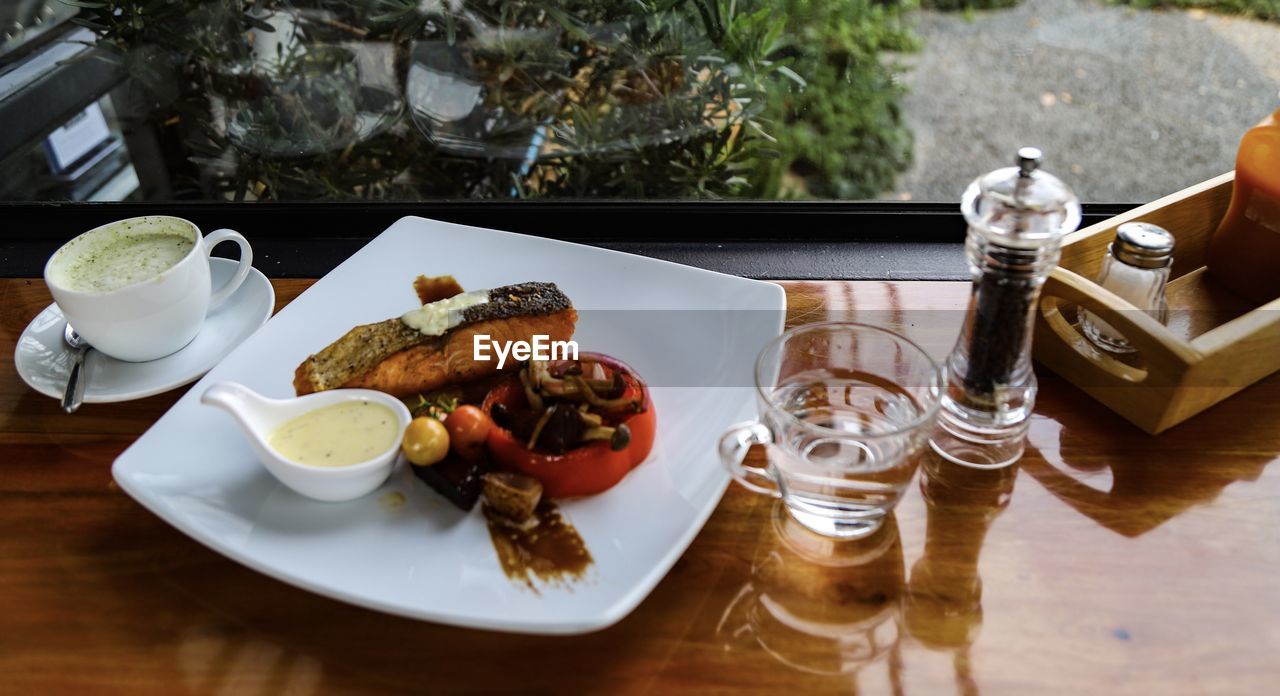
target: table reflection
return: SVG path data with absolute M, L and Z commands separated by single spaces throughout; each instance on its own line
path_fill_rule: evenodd
M 898 668 L 897 650 L 901 637 L 900 602 L 904 585 L 904 566 L 902 546 L 895 518 L 891 515 L 881 529 L 865 539 L 837 540 L 817 535 L 791 518 L 780 501 L 773 505 L 768 524 L 764 525 L 752 559 L 749 578 L 724 611 L 715 631 L 727 651 L 763 650 L 773 659 L 796 670 L 819 675 L 850 675 L 887 656 L 892 681 Z
M 1017 466 L 986 470 L 958 466 L 931 453 L 922 466 L 920 487 L 927 506 L 926 538 L 923 556 L 912 566 L 904 603 L 904 622 L 909 635 L 931 649 L 953 651 L 957 682 L 963 693 L 978 693 L 970 670 L 968 649 L 977 638 L 982 624 L 982 582 L 978 569 L 979 559 L 986 536 L 992 524 L 1009 503 L 1017 476 Z
M 214 626 L 191 626 L 177 640 L 175 662 L 181 674 L 181 685 L 192 692 L 227 693 L 253 691 L 264 693 L 284 693 L 302 696 L 321 692 L 325 677 L 323 663 L 313 656 L 300 653 L 289 646 L 260 637 L 233 638 Z
M 719 618 L 715 636 L 727 652 L 759 652 L 788 667 L 812 675 L 853 677 L 855 688 L 869 669 L 883 670 L 892 691 L 903 692 L 905 647 L 912 642 L 932 651 L 951 654 L 956 683 L 961 693 L 978 693 L 969 665 L 969 648 L 977 639 L 982 623 L 982 586 L 978 562 L 990 527 L 1010 502 L 1018 469 L 980 470 L 961 467 L 930 454 L 922 465 L 920 487 L 927 508 L 923 553 L 906 574 L 903 546 L 896 515 L 891 516 L 883 529 L 864 540 L 840 541 L 817 535 L 790 519 L 781 503 L 775 503 L 760 530 L 747 577 Z
M 1257 436 L 1256 422 L 1223 406 L 1197 416 L 1194 429 L 1185 424 L 1157 436 L 1148 436 L 1061 381 L 1052 377 L 1053 386 L 1063 398 L 1045 400 L 1036 407 L 1041 418 L 1021 467 L 1056 497 L 1100 525 L 1123 536 L 1136 537 L 1153 530 L 1191 508 L 1214 501 L 1228 485 L 1242 481 L 1256 481 L 1268 464 L 1278 459 L 1274 444 Z M 1206 432 L 1215 434 L 1211 440 L 1203 437 Z

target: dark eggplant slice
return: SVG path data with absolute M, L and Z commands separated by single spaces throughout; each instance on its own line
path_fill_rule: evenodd
M 412 466 L 413 473 L 430 487 L 461 509 L 469 511 L 474 507 L 483 489 L 485 474 L 493 470 L 493 466 L 486 456 L 474 461 L 467 461 L 451 451 L 445 459 L 431 466 Z

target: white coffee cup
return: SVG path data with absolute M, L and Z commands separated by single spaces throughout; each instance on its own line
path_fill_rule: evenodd
M 247 239 L 233 230 L 221 229 L 204 236 L 193 222 L 170 216 L 146 216 L 112 222 L 79 235 L 61 247 L 45 264 L 44 279 L 64 317 L 95 349 L 116 359 L 133 362 L 149 361 L 172 354 L 189 344 L 199 332 L 208 312 L 219 305 L 238 289 L 251 269 L 253 254 Z M 223 287 L 213 292 L 209 258 L 212 248 L 223 241 L 233 241 L 240 247 L 240 260 L 235 274 Z

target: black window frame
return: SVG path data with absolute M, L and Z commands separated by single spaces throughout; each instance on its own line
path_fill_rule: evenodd
M 189 219 L 206 232 L 227 226 L 246 235 L 254 245 L 257 267 L 271 277 L 321 277 L 401 217 L 411 215 L 615 249 L 758 279 L 960 280 L 968 277 L 963 255 L 965 224 L 956 203 L 802 201 L 597 201 L 283 202 L 170 201 L 135 203 L 0 203 L 4 232 L 0 237 L 0 277 L 39 277 L 45 261 L 59 245 L 79 233 L 114 220 L 143 215 L 173 215 Z M 1100 222 L 1139 204 L 1085 204 L 1082 226 Z

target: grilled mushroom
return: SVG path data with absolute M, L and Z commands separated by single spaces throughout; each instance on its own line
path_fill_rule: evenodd
M 517 522 L 522 522 L 531 518 L 542 496 L 542 484 L 536 479 L 525 475 L 507 472 L 492 472 L 484 475 L 483 493 L 488 504 L 504 516 Z

